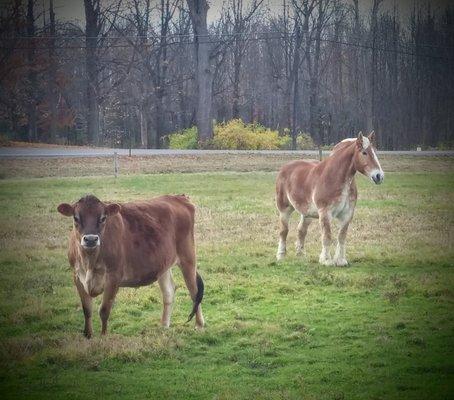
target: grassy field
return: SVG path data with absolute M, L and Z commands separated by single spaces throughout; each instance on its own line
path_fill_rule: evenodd
M 316 223 L 310 227 L 305 258 L 297 258 L 293 247 L 297 218 L 293 218 L 286 261 L 275 263 L 278 227 L 274 199 L 275 172 L 268 172 L 269 164 L 264 163 L 264 171 L 250 172 L 225 171 L 196 173 L 131 174 L 118 177 L 68 177 L 26 178 L 46 175 L 46 165 L 22 160 L 20 173 L 13 168 L 0 170 L 0 207 L 0 393 L 2 399 L 30 398 L 105 399 L 439 399 L 452 398 L 454 387 L 454 176 L 452 159 L 429 160 L 413 160 L 403 172 L 388 172 L 384 185 L 377 186 L 359 176 L 359 201 L 347 244 L 348 268 L 324 267 L 317 264 L 320 247 L 320 230 Z M 205 281 L 206 292 L 203 304 L 207 327 L 199 332 L 184 323 L 192 305 L 179 270 L 173 271 L 178 287 L 171 329 L 163 330 L 158 324 L 162 307 L 158 286 L 121 290 L 110 318 L 110 335 L 101 339 L 99 319 L 94 317 L 95 338 L 87 340 L 82 337 L 83 317 L 66 258 L 66 245 L 71 223 L 54 210 L 60 202 L 73 201 L 90 191 L 105 200 L 136 200 L 164 193 L 187 193 L 198 207 L 196 225 L 199 269 Z M 398 161 L 388 160 L 384 171 L 398 171 Z M 69 172 L 75 160 L 61 164 Z

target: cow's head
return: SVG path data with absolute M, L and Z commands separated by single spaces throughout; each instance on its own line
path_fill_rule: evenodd
M 363 136 L 361 132 L 360 132 L 355 142 L 355 152 L 354 161 L 356 170 L 361 173 L 370 178 L 374 183 L 379 184 L 383 182 L 384 178 L 384 174 L 374 148 L 375 138 L 374 132 L 372 132 L 367 136 Z
M 56 208 L 63 216 L 73 217 L 74 223 L 74 229 L 79 238 L 80 244 L 83 249 L 90 251 L 98 248 L 101 244 L 102 237 L 105 229 L 107 218 L 120 212 L 120 205 L 116 204 L 106 204 L 102 202 L 96 197 L 92 195 L 87 195 L 74 204 L 62 203 Z

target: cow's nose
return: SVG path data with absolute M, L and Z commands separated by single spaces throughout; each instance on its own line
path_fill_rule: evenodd
M 94 247 L 98 245 L 99 243 L 99 236 L 93 234 L 83 235 L 83 245 L 86 247 Z

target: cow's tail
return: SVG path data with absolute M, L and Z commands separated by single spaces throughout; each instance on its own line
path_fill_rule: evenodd
M 189 315 L 187 322 L 191 321 L 191 320 L 194 316 L 196 313 L 203 298 L 204 292 L 204 284 L 202 279 L 198 272 L 197 274 L 196 272 L 197 293 L 195 298 L 193 302 L 193 308 L 190 314 Z

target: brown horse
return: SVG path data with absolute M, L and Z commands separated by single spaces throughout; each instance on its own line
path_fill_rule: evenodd
M 282 167 L 278 175 L 276 185 L 276 201 L 280 216 L 280 238 L 276 259 L 281 260 L 285 255 L 289 219 L 293 211 L 297 210 L 302 216 L 298 227 L 298 237 L 296 245 L 297 255 L 302 253 L 305 239 L 309 225 L 314 218 L 319 218 L 322 234 L 322 251 L 319 258 L 319 262 L 325 265 L 331 265 L 344 266 L 348 264 L 345 254 L 345 242 L 349 224 L 353 217 L 357 196 L 357 190 L 354 177 L 357 171 L 367 176 L 377 184 L 383 183 L 384 173 L 377 158 L 374 147 L 374 133 L 364 137 L 360 132 L 357 138 L 346 139 L 336 145 L 329 157 L 320 162 L 300 160 L 288 163 Z M 337 218 L 340 223 L 337 248 L 333 259 L 330 252 L 330 247 L 332 242 L 331 223 L 333 218 Z

